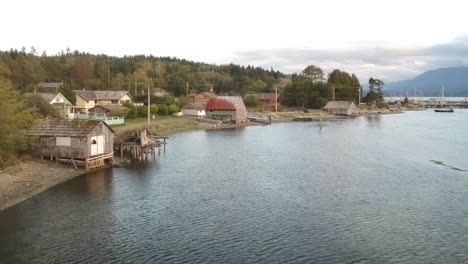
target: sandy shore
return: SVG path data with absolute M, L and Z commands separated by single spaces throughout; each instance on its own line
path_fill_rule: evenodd
M 54 162 L 37 159 L 26 159 L 15 165 L 0 171 L 0 210 L 3 210 L 29 198 L 58 184 L 66 181 L 83 174 L 87 172 L 84 170 L 76 170 L 69 166 L 58 164 Z
M 12 166 L 0 171 L 0 211 L 12 206 L 56 185 L 89 172 L 83 169 L 76 170 L 68 165 L 64 165 L 49 161 L 29 157 L 21 160 L 19 164 Z M 167 122 L 151 125 L 152 130 L 160 135 L 169 136 L 177 133 L 196 130 L 216 130 L 261 125 L 267 125 L 263 123 L 253 122 L 248 122 L 236 125 L 223 124 L 219 127 L 212 124 L 203 122 L 195 122 L 189 120 L 186 122 Z M 298 111 L 273 113 L 272 123 L 290 122 L 297 117 L 309 117 L 313 120 L 321 120 L 336 119 L 337 117 L 325 114 L 318 111 L 312 111 L 309 113 L 305 113 Z M 374 110 L 360 115 L 389 114 L 402 113 L 397 111 Z M 125 132 L 134 126 L 116 129 L 117 135 Z M 117 158 L 115 164 L 119 165 L 124 162 Z

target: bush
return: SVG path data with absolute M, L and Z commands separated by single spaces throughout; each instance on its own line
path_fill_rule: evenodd
M 150 106 L 150 113 L 154 115 L 157 114 L 158 114 L 159 107 L 157 106 L 159 105 L 153 104 Z
M 168 109 L 168 113 L 170 114 L 177 113 L 179 111 L 179 107 L 176 105 L 174 104 L 170 104 L 172 105 L 169 105 Z
M 24 104 L 41 116 L 43 117 L 62 118 L 63 118 L 63 115 L 55 108 L 51 105 L 46 102 L 40 95 L 35 94 L 27 96 L 24 100 Z
M 258 105 L 259 103 L 259 101 L 257 97 L 255 96 L 247 96 L 244 100 L 245 105 L 249 107 L 254 107 Z
M 168 115 L 168 109 L 167 105 L 163 104 L 159 104 L 161 105 L 158 105 L 158 114 L 161 115 Z
M 147 117 L 147 113 L 148 109 L 147 106 L 138 106 L 137 109 L 137 117 Z

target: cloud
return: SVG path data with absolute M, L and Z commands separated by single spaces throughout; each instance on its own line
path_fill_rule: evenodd
M 237 52 L 232 60 L 238 63 L 254 65 L 268 68 L 272 67 L 277 70 L 287 73 L 300 72 L 307 66 L 312 64 L 321 67 L 326 72 L 330 72 L 334 69 L 338 69 L 354 73 L 360 78 L 361 82 L 365 82 L 369 77 L 381 78 L 387 82 L 410 78 L 427 70 L 443 67 L 454 66 L 463 66 L 468 65 L 468 36 L 461 36 L 448 43 L 444 43 L 431 46 L 414 48 L 406 47 L 397 47 L 397 45 L 382 44 L 362 45 L 354 48 L 344 49 L 329 49 L 325 48 L 311 49 L 282 49 L 254 50 Z

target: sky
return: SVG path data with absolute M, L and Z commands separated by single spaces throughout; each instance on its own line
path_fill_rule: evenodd
M 362 80 L 374 77 L 389 82 L 409 78 L 430 69 L 454 66 L 468 66 L 468 1 L 460 0 L 415 1 L 407 0 L 317 0 L 272 0 L 268 1 L 254 0 L 219 1 L 211 0 L 172 0 L 162 1 L 138 0 L 126 1 L 82 0 L 78 1 L 32 0 L 4 0 L 0 10 L 0 50 L 34 46 L 40 53 L 55 54 L 67 48 L 96 54 L 101 53 L 118 56 L 139 54 L 176 57 L 209 63 L 222 64 L 233 63 L 271 68 L 287 73 L 301 72 L 308 65 L 320 66 L 326 73 L 336 69 L 354 73 Z

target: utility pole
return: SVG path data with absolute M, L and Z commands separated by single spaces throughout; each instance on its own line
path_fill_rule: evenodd
M 277 106 L 278 100 L 277 89 L 277 85 L 275 85 L 275 114 L 277 111 Z
M 147 93 L 148 99 L 148 105 L 147 109 L 148 107 L 147 113 L 148 111 L 148 126 L 150 126 L 150 105 L 151 107 L 150 100 L 150 87 L 147 83 L 147 89 L 148 89 Z
M 186 83 L 186 92 L 187 100 L 189 97 L 189 93 L 188 95 L 189 87 L 188 80 Z
M 111 86 L 111 75 L 110 64 L 109 57 L 107 58 L 108 68 L 108 90 L 110 90 Z

